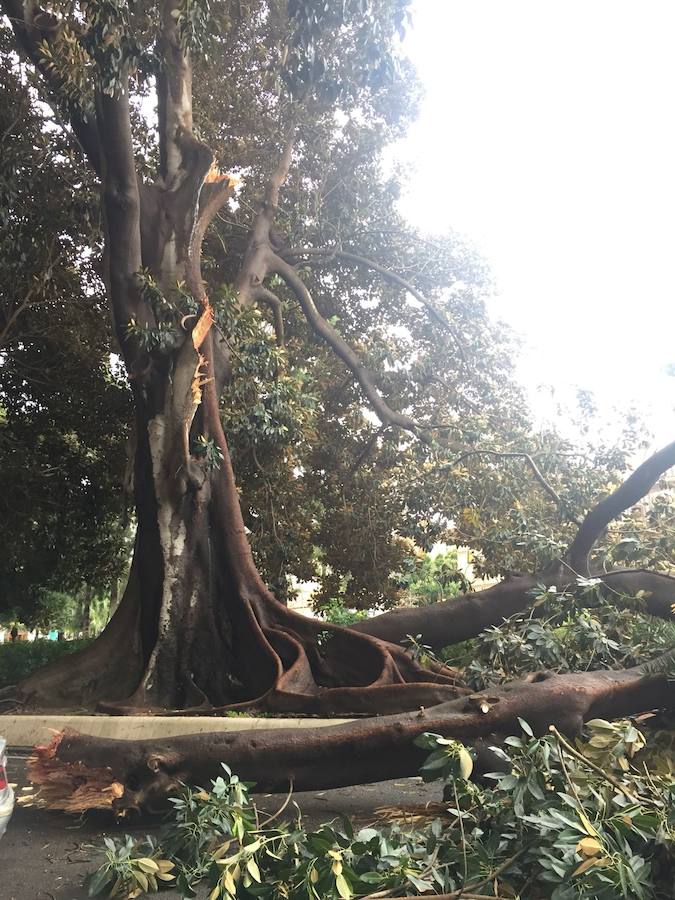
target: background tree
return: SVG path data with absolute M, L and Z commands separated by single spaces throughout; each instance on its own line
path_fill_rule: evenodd
M 54 591 L 73 592 L 85 582 L 107 590 L 126 563 L 122 537 L 128 501 L 123 494 L 130 398 L 124 379 L 111 368 L 109 327 L 102 287 L 94 267 L 100 252 L 100 232 L 95 185 L 68 136 L 45 104 L 38 101 L 33 73 L 11 51 L 10 32 L 5 28 L 0 31 L 0 88 L 3 98 L 0 121 L 0 518 L 3 524 L 3 553 L 0 562 L 0 613 L 12 611 L 29 624 L 47 624 L 48 615 L 55 615 Z

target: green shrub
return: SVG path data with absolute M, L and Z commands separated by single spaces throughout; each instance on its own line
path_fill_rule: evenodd
M 403 590 L 406 603 L 416 606 L 423 606 L 450 599 L 472 590 L 472 586 L 467 577 L 458 567 L 457 549 L 449 548 L 445 552 L 434 554 L 426 553 L 421 556 L 412 556 L 404 561 L 403 570 L 390 576 Z
M 10 685 L 15 684 L 40 667 L 64 655 L 72 653 L 88 644 L 93 639 L 86 639 L 54 641 L 41 639 L 32 642 L 24 641 L 11 642 L 0 644 L 0 688 Z
M 343 605 L 341 601 L 337 599 L 333 599 L 323 606 L 318 610 L 320 614 L 326 621 L 336 625 L 345 626 L 349 626 L 360 620 L 366 618 L 367 612 L 363 610 L 352 610 Z

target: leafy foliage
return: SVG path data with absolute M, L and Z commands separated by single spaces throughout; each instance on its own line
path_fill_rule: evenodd
M 190 2 L 177 5 L 176 26 L 193 53 L 195 130 L 216 152 L 219 166 L 245 173 L 236 201 L 216 220 L 206 239 L 203 269 L 219 327 L 233 347 L 234 382 L 223 398 L 223 414 L 257 561 L 271 587 L 282 597 L 292 591 L 291 577 L 318 581 L 320 606 L 341 594 L 347 607 L 389 607 L 399 602 L 404 587 L 389 576 L 402 571 L 413 545 L 427 552 L 437 540 L 473 548 L 479 575 L 534 570 L 561 551 L 572 531 L 567 511 L 579 512 L 615 484 L 641 443 L 639 423 L 629 416 L 618 448 L 598 445 L 599 422 L 588 398 L 582 398 L 578 420 L 590 439 L 574 444 L 549 430 L 535 431 L 512 370 L 518 344 L 501 324 L 489 321 L 483 298 L 492 291 L 488 269 L 475 250 L 454 234 L 432 239 L 411 229 L 396 209 L 407 174 L 383 166 L 384 149 L 403 134 L 416 112 L 420 87 L 398 48 L 409 10 L 404 0 L 353 0 L 323 3 Z M 15 313 L 14 299 L 30 296 L 31 305 L 13 324 L 15 340 L 4 347 L 0 374 L 0 454 L 11 500 L 0 512 L 17 523 L 12 572 L 0 577 L 14 598 L 28 598 L 32 587 L 87 572 L 89 582 L 110 579 L 120 564 L 126 429 L 130 397 L 108 358 L 111 343 L 97 270 L 102 241 L 93 188 L 68 133 L 36 98 L 39 82 L 3 53 L 3 145 L 0 185 L 1 284 L 16 288 L 0 294 L 0 325 Z M 294 120 L 298 139 L 277 219 L 281 245 L 327 251 L 297 262 L 320 310 L 367 362 L 392 406 L 420 420 L 427 443 L 407 439 L 375 422 L 343 364 L 314 336 L 289 293 L 274 283 L 285 308 L 286 348 L 275 345 L 268 311 L 235 310 L 231 291 L 267 174 L 276 166 L 281 121 Z M 49 5 L 64 25 L 50 59 L 69 101 L 86 111 L 91 104 L 91 78 L 113 93 L 124 65 L 131 67 L 134 140 L 139 171 L 153 177 L 157 166 L 156 134 L 139 111 L 147 93 L 147 76 L 157 72 L 158 5 L 96 1 L 80 11 L 65 1 Z M 607 559 L 651 560 L 664 567 L 672 557 L 671 502 L 666 495 L 611 533 L 601 552 Z M 154 355 L 171 354 L 182 337 L 181 318 L 195 311 L 179 284 L 171 298 L 163 297 L 147 273 L 139 273 L 144 300 L 157 316 L 157 328 L 126 323 L 141 345 Z M 405 288 L 368 266 L 355 265 L 337 255 L 340 250 L 355 252 L 413 283 L 451 324 L 457 340 L 440 338 L 438 328 Z M 466 446 L 528 452 L 565 503 L 562 511 L 544 495 L 521 460 L 476 455 L 457 461 Z M 59 461 L 58 499 L 46 486 Z M 34 567 L 24 566 L 21 547 L 34 547 Z M 7 23 L 0 25 L 4 49 L 10 47 Z M 219 462 L 197 443 L 209 468 Z
M 362 610 L 352 610 L 347 608 L 338 600 L 335 599 L 320 607 L 317 611 L 327 621 L 334 624 L 344 626 L 349 626 L 366 617 L 366 612 Z
M 399 573 L 393 573 L 392 577 L 404 590 L 404 602 L 419 606 L 446 600 L 471 589 L 471 585 L 465 575 L 458 569 L 458 555 L 455 549 L 450 548 L 444 552 L 412 555 L 405 561 L 405 569 Z
M 570 672 L 604 668 L 617 669 L 643 664 L 666 653 L 675 645 L 675 627 L 673 623 L 656 619 L 642 612 L 640 598 L 606 596 L 597 580 L 591 579 L 581 583 L 576 593 L 560 593 L 543 588 L 536 590 L 532 609 L 506 619 L 503 625 L 486 628 L 479 637 L 460 648 L 450 648 L 441 655 L 455 664 L 466 665 L 465 676 L 470 685 L 480 690 L 492 683 L 501 683 L 535 671 Z
M 17 683 L 42 666 L 56 659 L 81 649 L 90 643 L 89 639 L 61 640 L 60 641 L 42 640 L 14 642 L 7 642 L 0 645 L 0 688 Z
M 198 883 L 207 882 L 210 900 L 256 897 L 349 900 L 353 897 L 451 893 L 457 891 L 483 895 L 518 896 L 526 900 L 547 897 L 557 900 L 669 897 L 675 854 L 675 783 L 671 777 L 651 771 L 639 762 L 645 739 L 632 722 L 592 720 L 575 747 L 555 732 L 538 739 L 523 720 L 521 736 L 508 737 L 499 752 L 506 771 L 487 776 L 480 784 L 470 780 L 474 768 L 473 753 L 457 741 L 426 733 L 416 743 L 430 753 L 421 771 L 425 780 L 442 780 L 450 798 L 443 818 L 419 827 L 371 827 L 355 830 L 349 821 L 326 824 L 313 831 L 303 828 L 301 820 L 276 825 L 260 820 L 246 785 L 228 770 L 208 790 L 187 788 L 174 801 L 173 819 L 158 842 L 106 841 L 106 862 L 90 879 L 90 894 L 110 893 L 113 884 L 119 896 L 138 896 L 138 871 L 149 874 L 140 859 L 154 859 L 156 870 L 177 875 L 166 883 L 179 889 L 183 897 L 195 897 Z M 149 893 L 157 888 L 147 879 Z
M 175 876 L 172 872 L 174 865 L 171 861 L 162 858 L 156 841 L 150 834 L 139 841 L 128 835 L 121 841 L 116 841 L 110 838 L 104 838 L 106 861 L 92 876 L 88 881 L 88 891 L 90 896 L 96 896 L 105 891 L 107 896 L 112 897 L 134 898 L 146 893 L 157 893 L 160 884 L 164 885 L 173 881 Z
M 35 80 L 10 51 L 7 28 L 0 26 L 0 132 L 3 141 L 0 156 L 0 518 L 3 535 L 3 552 L 0 561 L 0 610 L 19 609 L 28 621 L 45 608 L 45 592 L 77 590 L 85 580 L 97 587 L 108 586 L 126 565 L 124 539 L 127 501 L 122 488 L 126 464 L 126 424 L 130 415 L 129 392 L 110 364 L 110 339 L 102 287 L 95 268 L 100 245 L 95 183 L 83 168 L 67 136 L 47 107 L 36 101 Z
M 380 84 L 386 81 L 393 81 L 398 73 L 397 60 L 385 51 L 389 44 L 382 41 L 381 32 L 384 27 L 381 4 L 372 0 L 342 0 L 336 3 L 314 3 L 309 0 L 289 0 L 288 13 L 292 27 L 283 75 L 283 79 L 291 97 L 298 99 L 304 97 L 311 88 L 320 96 L 332 100 L 338 99 L 350 85 Z M 352 32 L 359 49 L 353 56 L 347 72 L 336 51 L 335 43 L 325 39 L 328 35 Z M 392 4 L 394 15 L 390 27 L 402 38 L 407 17 L 406 3 L 398 1 Z

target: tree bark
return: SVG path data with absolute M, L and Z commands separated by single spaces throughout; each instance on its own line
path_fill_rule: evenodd
M 552 586 L 559 590 L 574 589 L 577 581 L 566 567 L 557 565 L 551 569 L 534 575 L 511 576 L 489 588 L 428 606 L 398 608 L 358 622 L 351 626 L 352 630 L 395 643 L 403 641 L 407 635 L 421 635 L 421 642 L 437 650 L 478 636 L 485 628 L 502 624 L 505 619 L 530 608 L 533 602 L 533 593 Z M 675 618 L 675 578 L 667 574 L 643 569 L 613 571 L 597 576 L 599 582 L 606 586 L 609 596 L 620 594 L 633 597 L 641 591 L 646 592 L 643 601 L 644 611 L 653 616 L 669 620 Z
M 120 581 L 119 577 L 114 577 L 111 582 L 109 594 L 108 619 L 109 620 L 116 610 L 120 600 Z
M 623 512 L 638 503 L 656 483 L 661 476 L 675 464 L 675 440 L 651 456 L 643 463 L 614 491 L 592 508 L 583 521 L 575 538 L 568 551 L 569 562 L 573 570 L 583 576 L 589 573 L 588 557 L 592 549 L 606 527 Z
M 84 637 L 90 637 L 91 621 L 91 606 L 93 595 L 93 590 L 90 584 L 85 584 L 81 600 L 80 619 L 80 626 Z
M 138 532 L 129 583 L 116 613 L 98 640 L 80 654 L 59 661 L 29 677 L 20 687 L 28 704 L 38 708 L 94 706 L 114 714 L 172 710 L 195 714 L 224 709 L 254 710 L 315 715 L 374 714 L 431 706 L 466 693 L 456 671 L 440 666 L 423 669 L 400 647 L 289 611 L 270 594 L 255 567 L 242 518 L 235 481 L 219 419 L 213 384 L 210 399 L 205 397 L 198 424 L 216 437 L 224 457 L 220 469 L 198 479 L 198 468 L 176 488 L 176 434 L 183 419 L 159 412 L 150 417 L 143 394 L 137 388 L 137 459 L 135 485 Z M 174 372 L 171 397 L 180 389 L 181 376 Z

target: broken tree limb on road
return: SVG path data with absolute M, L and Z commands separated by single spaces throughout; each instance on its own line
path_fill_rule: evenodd
M 291 782 L 296 790 L 331 788 L 415 775 L 425 754 L 412 743 L 422 732 L 434 732 L 471 744 L 480 738 L 496 741 L 519 729 L 518 717 L 525 719 L 537 734 L 544 734 L 552 724 L 566 735 L 576 734 L 585 720 L 596 717 L 611 718 L 651 709 L 675 707 L 675 683 L 664 673 L 640 668 L 559 675 L 540 673 L 483 693 L 473 694 L 415 712 L 360 720 L 320 729 L 278 729 L 190 735 L 163 740 L 128 741 L 96 738 L 73 732 L 60 733 L 48 747 L 39 747 L 29 763 L 29 779 L 42 790 L 40 798 L 48 808 L 64 809 L 111 808 L 119 813 L 132 809 L 156 809 L 184 783 L 205 785 L 219 774 L 224 762 L 244 780 L 255 782 L 260 790 L 285 791 Z

